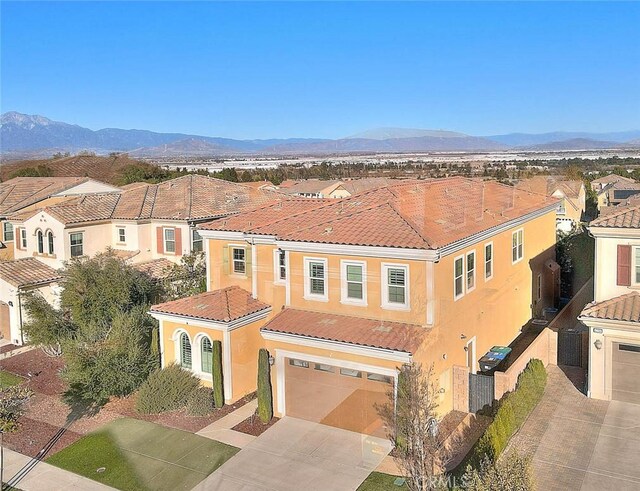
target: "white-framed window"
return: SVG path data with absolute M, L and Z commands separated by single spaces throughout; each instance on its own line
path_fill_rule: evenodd
M 304 275 L 305 279 L 304 292 L 305 299 L 328 301 L 328 267 L 326 259 L 318 258 L 304 258 Z
M 493 241 L 484 245 L 484 265 L 485 263 L 484 272 L 485 280 L 490 280 L 493 276 Z
M 213 357 L 213 353 L 212 344 L 209 338 L 203 337 L 200 342 L 201 354 L 201 370 L 203 373 L 212 374 Z
M 274 283 L 285 283 L 287 276 L 287 258 L 286 251 L 279 249 L 274 249 Z
M 409 270 L 407 265 L 383 263 L 381 274 L 382 296 L 382 307 L 386 309 L 392 309 L 407 310 L 409 307 Z
M 635 264 L 634 268 L 635 272 L 635 284 L 640 284 L 640 247 L 635 247 L 633 248 L 634 252 L 634 258 Z
M 27 246 L 27 233 L 26 228 L 20 228 L 20 238 L 21 248 L 26 250 Z
M 38 254 L 44 254 L 44 235 L 42 231 L 38 230 L 36 234 L 37 240 L 37 250 Z
M 459 256 L 454 259 L 454 299 L 461 298 L 464 294 L 464 256 Z
M 341 263 L 341 302 L 344 303 L 359 305 L 367 305 L 367 292 L 366 263 L 363 261 L 357 261 L 343 260 Z
M 10 242 L 14 240 L 14 228 L 12 223 L 6 221 L 4 222 L 3 223 L 3 241 L 6 242 Z
M 53 255 L 54 253 L 54 237 L 52 232 L 50 230 L 47 234 L 48 250 L 48 254 Z
M 537 277 L 537 289 L 536 287 L 537 293 L 537 300 L 541 300 L 542 296 L 542 274 L 538 274 Z
M 516 263 L 523 259 L 524 252 L 524 233 L 523 229 L 519 229 L 512 233 L 512 263 Z
M 466 254 L 466 291 L 469 292 L 475 289 L 476 283 L 476 255 L 474 250 Z
M 176 253 L 176 243 L 175 228 L 163 228 L 164 248 L 164 253 Z
M 190 340 L 187 334 L 184 332 L 180 334 L 180 366 L 190 370 L 192 367 L 192 349 Z
M 126 229 L 123 227 L 119 227 L 117 228 L 118 236 L 118 243 L 122 243 L 122 244 L 126 243 Z
M 195 229 L 191 229 L 191 251 L 196 253 L 203 252 L 203 239 L 201 235 L 199 234 L 198 230 L 194 228 Z
M 246 274 L 246 249 L 239 247 L 232 247 L 231 251 L 232 257 L 232 269 L 233 273 L 242 275 Z
M 557 214 L 562 214 L 562 215 L 566 214 L 565 200 L 563 197 L 559 203 L 556 210 Z
M 69 234 L 70 242 L 70 253 L 71 257 L 79 257 L 84 255 L 83 248 L 83 232 L 77 232 Z M 40 248 L 40 237 L 39 239 L 38 245 Z

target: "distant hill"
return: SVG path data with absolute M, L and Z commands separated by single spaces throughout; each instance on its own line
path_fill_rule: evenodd
M 465 134 L 451 131 L 441 130 L 434 130 L 388 127 L 382 127 L 369 130 L 344 138 L 347 139 L 362 139 L 377 140 L 400 139 L 425 137 L 444 138 L 465 138 L 469 136 Z
M 575 150 L 613 149 L 618 148 L 623 148 L 627 145 L 623 143 L 608 141 L 601 141 L 584 138 L 575 138 L 567 140 L 557 141 L 542 144 L 519 147 L 520 149 L 534 151 L 552 151 Z
M 539 134 L 517 133 L 513 133 L 500 135 L 486 136 L 485 138 L 510 146 L 519 147 L 523 147 L 571 140 L 582 139 L 586 140 L 623 143 L 640 137 L 640 130 L 633 130 L 631 131 L 604 133 L 574 132 L 552 132 Z

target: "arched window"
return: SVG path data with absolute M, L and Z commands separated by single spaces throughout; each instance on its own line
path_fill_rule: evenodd
M 211 341 L 207 338 L 203 336 L 201 343 L 201 371 L 204 373 L 212 373 L 212 345 Z
M 43 232 L 39 230 L 37 233 L 37 250 L 39 254 L 43 254 L 44 252 L 44 241 Z
M 54 254 L 54 237 L 52 232 L 50 230 L 47 234 L 48 240 L 48 253 L 52 255 Z
M 185 332 L 180 335 L 180 364 L 183 368 L 192 369 L 192 357 L 191 344 L 188 336 Z

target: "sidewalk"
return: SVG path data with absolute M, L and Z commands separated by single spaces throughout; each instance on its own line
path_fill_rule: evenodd
M 40 491 L 45 490 L 49 491 L 68 490 L 99 491 L 105 491 L 115 489 L 81 476 L 37 460 L 5 448 L 4 453 L 4 482 L 24 491 Z
M 220 419 L 214 422 L 196 433 L 198 435 L 240 448 L 243 448 L 250 443 L 255 440 L 255 436 L 236 431 L 231 429 L 232 428 L 254 414 L 257 408 L 257 398 L 246 404 Z

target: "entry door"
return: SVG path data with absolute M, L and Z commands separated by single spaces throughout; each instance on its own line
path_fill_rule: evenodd
M 4 302 L 0 302 L 0 339 L 4 339 L 11 340 L 10 325 L 10 316 L 9 305 Z
M 613 343 L 612 364 L 612 399 L 636 404 L 640 404 L 640 345 L 627 344 L 623 343 Z

